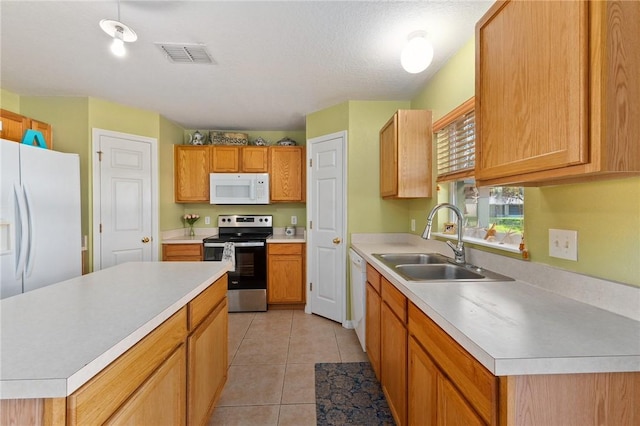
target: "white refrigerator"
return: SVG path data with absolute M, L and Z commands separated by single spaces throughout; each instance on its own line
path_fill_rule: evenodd
M 79 156 L 21 144 L 0 139 L 1 192 L 0 211 L 0 299 L 42 287 L 81 275 L 82 263 L 80 185 Z

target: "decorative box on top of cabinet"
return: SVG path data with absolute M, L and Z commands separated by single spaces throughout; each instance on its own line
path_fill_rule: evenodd
M 640 79 L 635 77 L 640 66 L 640 45 L 638 41 L 637 24 L 640 20 L 640 1 L 605 1 L 537 2 L 504 1 L 494 4 L 476 26 L 476 180 L 482 185 L 513 184 L 536 185 L 583 181 L 601 177 L 617 177 L 640 174 L 640 145 L 637 138 L 640 133 Z
M 423 110 L 398 110 L 380 130 L 380 192 L 382 198 L 423 198 L 432 196 L 432 116 L 431 111 Z

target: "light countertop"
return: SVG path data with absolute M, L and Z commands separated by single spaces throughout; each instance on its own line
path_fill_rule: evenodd
M 352 242 L 352 247 L 416 305 L 496 376 L 514 375 L 640 371 L 640 322 L 594 306 L 556 294 L 520 280 L 500 282 L 445 282 L 419 283 L 406 281 L 374 257 L 373 253 L 406 252 L 439 252 L 451 257 L 452 251 L 441 242 L 421 240 L 419 244 L 400 240 L 384 242 Z M 488 268 L 500 273 L 505 271 Z
M 68 396 L 189 302 L 228 270 L 228 262 L 134 262 L 126 263 L 9 298 L 0 300 L 1 336 L 0 398 L 48 398 Z

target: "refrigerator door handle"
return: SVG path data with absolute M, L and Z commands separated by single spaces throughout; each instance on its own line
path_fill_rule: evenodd
M 24 185 L 25 203 L 25 207 L 27 219 L 28 231 L 28 241 L 26 249 L 25 273 L 25 277 L 30 276 L 33 269 L 34 259 L 33 260 L 34 242 L 36 237 L 35 232 L 35 227 L 33 223 L 33 207 L 32 198 L 30 194 L 30 191 L 27 185 Z
M 27 255 L 28 235 L 28 221 L 24 191 L 21 185 L 15 183 L 13 187 L 16 210 L 16 232 L 18 232 L 16 239 L 17 246 L 16 249 L 16 257 L 15 274 L 16 278 L 21 278 L 24 269 L 25 259 Z

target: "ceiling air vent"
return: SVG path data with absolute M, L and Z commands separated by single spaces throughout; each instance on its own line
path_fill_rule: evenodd
M 215 64 L 215 62 L 208 53 L 204 44 L 189 44 L 167 43 L 155 43 L 165 54 L 168 60 L 174 63 L 212 64 Z

